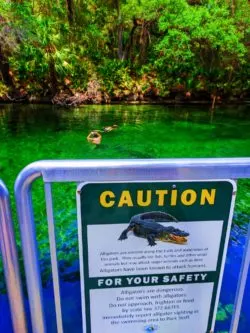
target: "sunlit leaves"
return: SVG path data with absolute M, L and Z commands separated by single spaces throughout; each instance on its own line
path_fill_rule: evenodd
M 194 84 L 196 76 L 196 88 L 199 83 L 197 76 L 202 75 L 207 81 L 207 89 L 222 89 L 221 82 L 227 82 L 229 88 L 234 76 L 234 71 L 239 69 L 244 63 L 247 53 L 247 49 L 244 43 L 244 34 L 242 30 L 238 28 L 237 22 L 231 14 L 230 9 L 226 3 L 217 4 L 215 1 L 208 1 L 206 5 L 202 6 L 190 6 L 187 1 L 183 0 L 176 2 L 172 0 L 167 0 L 165 8 L 159 20 L 159 29 L 165 34 L 160 42 L 156 44 L 155 48 L 159 56 L 157 60 L 159 71 L 165 67 L 170 75 L 176 74 L 180 77 L 184 74 L 186 78 L 184 82 L 193 78 Z M 188 69 L 189 73 L 183 73 Z

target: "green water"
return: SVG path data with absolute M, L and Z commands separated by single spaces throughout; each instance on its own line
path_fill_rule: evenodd
M 72 109 L 65 109 L 39 105 L 0 105 L 0 177 L 6 184 L 10 191 L 13 209 L 13 192 L 14 180 L 22 168 L 34 161 L 44 159 L 80 159 L 133 158 L 163 158 L 186 157 L 242 157 L 250 156 L 250 111 L 248 106 L 238 106 L 223 108 L 217 108 L 213 114 L 208 107 L 177 107 L 155 106 L 88 106 Z M 59 258 L 65 258 L 65 252 L 69 261 L 77 257 L 77 251 L 72 251 L 77 242 L 76 231 L 75 185 L 71 184 L 54 185 L 56 222 L 59 251 Z M 48 251 L 47 236 L 47 226 L 45 216 L 42 181 L 37 181 L 34 187 L 34 195 L 35 215 L 41 258 L 45 258 Z M 250 188 L 249 181 L 239 181 L 239 190 L 236 206 L 239 217 L 234 222 L 241 224 L 245 223 L 245 218 L 249 213 Z M 97 129 L 113 124 L 118 124 L 117 130 L 109 133 L 104 133 L 101 147 L 96 147 L 87 142 L 86 138 L 90 130 Z
M 202 157 L 217 157 L 250 156 L 250 109 L 246 106 L 218 109 L 212 114 L 208 108 L 151 106 L 87 106 L 75 109 L 68 109 L 54 108 L 50 106 L 8 105 L 0 105 L 0 137 L 1 143 L 0 154 L 0 174 L 8 184 L 12 184 L 14 178 L 22 167 L 35 160 L 55 158 L 59 159 L 66 158 L 143 158 Z M 100 129 L 104 126 L 115 124 L 119 126 L 118 130 L 103 135 L 103 142 L 100 148 L 96 149 L 86 141 L 86 137 L 91 129 Z

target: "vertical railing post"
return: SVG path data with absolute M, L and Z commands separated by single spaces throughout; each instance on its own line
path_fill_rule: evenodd
M 2 181 L 0 179 L 0 244 L 3 262 L 4 273 L 6 282 L 9 301 L 10 305 L 11 315 L 13 327 L 15 333 L 27 333 L 27 329 L 23 295 L 21 286 L 21 282 L 18 259 L 15 239 L 14 236 L 13 225 L 11 216 L 9 198 L 9 194 L 7 189 Z
M 31 316 L 31 321 L 33 333 L 46 333 L 46 326 L 42 290 L 42 285 L 38 255 L 38 250 L 35 231 L 35 227 L 32 202 L 31 193 L 31 185 L 34 180 L 41 176 L 41 173 L 35 169 L 28 169 L 23 175 L 18 177 L 16 181 L 15 188 L 17 211 L 20 228 L 22 244 L 22 249 L 24 260 L 25 271 Z
M 230 333 L 234 333 L 238 331 L 238 327 L 240 318 L 241 309 L 243 301 L 244 295 L 246 296 L 245 289 L 247 281 L 250 262 L 250 224 L 249 222 L 248 228 L 248 232 L 246 237 L 246 241 L 241 267 L 238 281 L 237 288 L 234 305 L 234 309 L 231 322 Z

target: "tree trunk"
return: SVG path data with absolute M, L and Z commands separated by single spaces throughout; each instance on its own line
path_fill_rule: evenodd
M 124 52 L 123 59 L 124 59 L 128 60 L 127 59 L 131 58 L 131 51 L 133 47 L 134 39 L 134 34 L 136 29 L 138 25 L 136 20 L 134 18 L 133 25 L 133 26 L 130 33 L 129 39 L 126 46 L 126 50 Z
M 146 63 L 146 57 L 147 49 L 149 42 L 149 32 L 147 28 L 147 22 L 143 22 L 142 27 L 140 38 L 140 48 L 139 59 L 139 63 L 142 65 Z
M 73 0 L 66 0 L 67 6 L 67 13 L 69 25 L 72 26 L 74 22 L 74 18 L 73 5 Z
M 235 0 L 232 0 L 231 8 L 232 14 L 232 16 L 235 16 L 236 2 Z
M 10 74 L 10 70 L 9 63 L 7 59 L 4 55 L 2 51 L 1 44 L 0 47 L 0 69 L 2 76 L 3 81 L 8 87 L 15 88 L 14 82 L 12 77 Z
M 117 24 L 118 44 L 118 48 L 117 52 L 118 56 L 118 59 L 121 60 L 123 59 L 123 26 L 121 20 L 120 2 L 120 0 L 114 0 L 114 7 L 116 8 L 117 14 L 117 18 L 118 26 Z
M 55 63 L 53 57 L 50 57 L 49 64 L 49 72 L 51 87 L 52 92 L 53 96 L 56 95 L 56 94 L 58 90 L 58 85 L 56 71 L 55 67 Z
M 118 52 L 117 50 L 118 54 L 118 58 L 119 60 L 123 60 L 123 28 L 122 24 L 119 24 L 118 29 Z
M 216 101 L 216 97 L 218 96 L 214 95 L 213 97 L 212 104 L 212 110 L 214 110 Z

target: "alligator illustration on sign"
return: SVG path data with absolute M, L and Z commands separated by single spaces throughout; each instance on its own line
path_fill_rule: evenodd
M 128 238 L 128 232 L 133 231 L 134 235 L 138 237 L 147 238 L 149 246 L 156 246 L 156 240 L 165 242 L 169 242 L 179 244 L 186 244 L 188 235 L 190 234 L 172 226 L 166 227 L 157 222 L 179 222 L 176 218 L 171 215 L 164 212 L 157 211 L 153 211 L 135 215 L 131 219 L 129 225 L 120 235 L 119 240 L 124 240 Z

